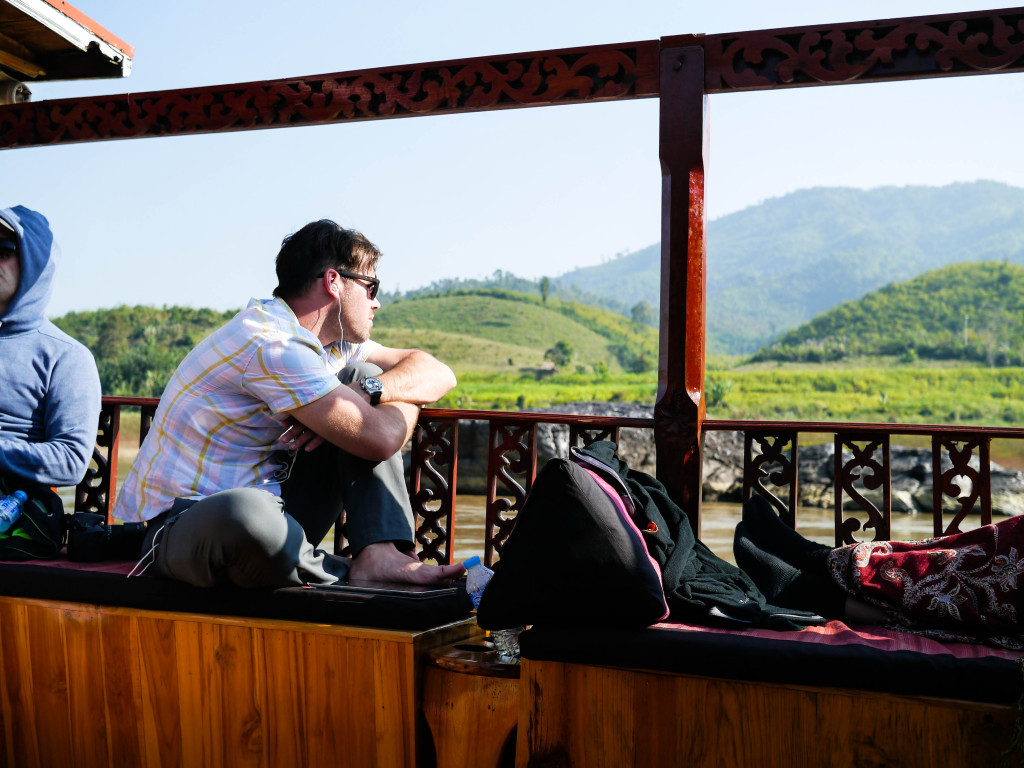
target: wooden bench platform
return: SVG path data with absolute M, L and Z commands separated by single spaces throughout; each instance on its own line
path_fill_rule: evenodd
M 516 768 L 544 766 L 607 768 L 683 765 L 695 768 L 792 768 L 796 766 L 846 768 L 933 768 L 940 766 L 991 768 L 1000 765 L 1000 753 L 1012 745 L 1017 711 L 1014 706 L 806 686 L 771 684 L 581 664 L 523 660 L 521 686 L 532 694 L 520 701 Z M 1019 754 L 1007 765 L 1020 765 Z
M 642 630 L 587 628 L 533 628 L 523 635 L 520 708 L 516 766 L 602 767 L 685 765 L 700 768 L 822 766 L 930 768 L 937 766 L 999 767 L 1001 754 L 1013 746 L 1023 688 L 1019 653 L 976 645 L 945 643 L 874 627 L 850 627 L 838 621 L 798 632 L 728 630 L 668 623 Z M 1005 765 L 1024 765 L 1019 747 Z
M 432 763 L 431 745 L 420 715 L 422 666 L 429 649 L 473 635 L 476 622 L 468 619 L 426 630 L 386 630 L 295 621 L 206 615 L 0 596 L 0 718 L 3 740 L 0 765 L 21 768 L 64 766 L 279 766 L 298 765 L 409 766 Z

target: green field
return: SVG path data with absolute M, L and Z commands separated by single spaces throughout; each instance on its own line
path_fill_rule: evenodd
M 707 380 L 709 417 L 742 419 L 751 418 L 1024 426 L 1024 369 L 1016 367 L 993 368 L 971 365 L 885 364 L 877 359 L 856 364 L 828 365 L 742 366 L 709 370 Z
M 656 374 L 617 374 L 599 378 L 586 374 L 559 374 L 539 380 L 531 376 L 464 373 L 455 368 L 460 385 L 438 403 L 439 407 L 491 410 L 537 410 L 549 406 L 572 402 L 632 402 L 653 404 L 656 392 Z

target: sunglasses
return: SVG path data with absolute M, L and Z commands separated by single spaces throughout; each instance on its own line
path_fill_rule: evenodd
M 2 236 L 0 236 L 0 260 L 4 260 L 16 256 L 18 248 L 18 245 L 16 240 Z
M 351 272 L 339 269 L 334 269 L 338 274 L 347 278 L 360 281 L 365 281 L 370 284 L 366 286 L 369 291 L 369 300 L 375 299 L 379 291 L 380 281 L 378 278 Z M 317 279 L 323 277 L 327 272 L 317 275 Z

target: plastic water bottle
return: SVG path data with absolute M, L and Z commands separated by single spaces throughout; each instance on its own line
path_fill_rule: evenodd
M 474 609 L 479 607 L 480 600 L 484 590 L 493 575 L 493 571 L 482 564 L 479 556 L 473 556 L 462 563 L 467 572 L 467 581 L 466 586 L 467 592 L 471 599 Z
M 520 656 L 519 635 L 524 629 L 523 627 L 501 630 L 493 630 L 488 633 L 488 639 L 502 661 L 509 663 L 518 664 Z M 462 563 L 467 570 L 467 591 L 473 603 L 474 608 L 478 608 L 483 591 L 493 575 L 493 571 L 482 564 L 478 556 L 473 556 Z
M 4 533 L 10 528 L 20 515 L 24 504 L 27 500 L 27 496 L 25 492 L 19 490 L 6 497 L 0 499 L 0 534 Z

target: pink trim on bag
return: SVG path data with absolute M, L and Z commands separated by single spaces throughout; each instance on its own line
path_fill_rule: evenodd
M 650 564 L 658 576 L 659 582 L 661 581 L 661 571 L 658 564 L 649 553 L 641 532 L 627 511 L 626 506 L 618 491 L 595 471 L 585 466 L 579 465 L 594 479 L 598 486 L 611 500 L 620 516 L 636 535 Z M 662 621 L 669 616 L 669 608 L 662 592 L 662 602 L 664 606 L 664 614 L 658 621 Z

